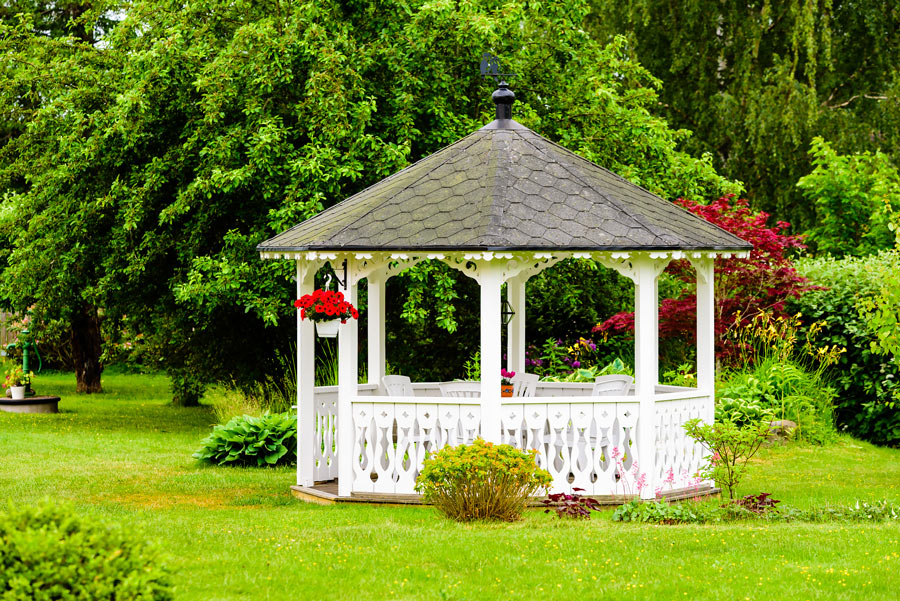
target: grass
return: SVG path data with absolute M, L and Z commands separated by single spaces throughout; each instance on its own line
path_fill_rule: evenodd
M 900 585 L 900 526 L 893 524 L 820 524 L 751 522 L 700 526 L 654 526 L 612 523 L 608 511 L 587 522 L 565 522 L 536 510 L 514 525 L 478 524 L 462 525 L 440 519 L 431 507 L 317 506 L 293 501 L 287 489 L 294 481 L 294 469 L 252 469 L 204 467 L 189 457 L 215 420 L 211 408 L 181 409 L 166 405 L 168 383 L 164 377 L 106 373 L 103 395 L 76 395 L 71 374 L 43 375 L 34 385 L 42 392 L 63 396 L 60 415 L 0 415 L 0 496 L 16 504 L 33 503 L 47 497 L 68 501 L 86 513 L 130 525 L 161 544 L 176 575 L 177 599 L 187 601 L 290 599 L 520 600 L 551 597 L 645 599 L 895 599 Z M 826 448 L 792 445 L 766 450 L 754 464 L 741 493 L 771 492 L 785 503 L 800 507 L 879 499 L 900 500 L 900 452 L 844 438 Z

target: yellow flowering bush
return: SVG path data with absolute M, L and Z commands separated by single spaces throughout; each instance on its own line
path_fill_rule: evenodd
M 423 494 L 424 500 L 432 504 L 447 517 L 460 521 L 483 519 L 514 521 L 520 519 L 530 497 L 548 488 L 552 479 L 551 475 L 536 464 L 536 450 L 522 451 L 510 445 L 489 443 L 478 437 L 472 444 L 446 447 L 435 453 L 429 455 L 417 480 L 416 490 Z

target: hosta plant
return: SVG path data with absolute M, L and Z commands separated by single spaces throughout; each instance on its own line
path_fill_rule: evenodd
M 209 436 L 203 440 L 201 448 L 192 455 L 202 461 L 219 465 L 244 466 L 257 466 L 261 467 L 291 464 L 296 462 L 297 435 L 296 416 L 289 413 L 267 414 L 257 417 L 244 415 L 233 418 L 224 425 L 217 425 Z
M 422 493 L 425 501 L 431 503 L 446 516 L 459 521 L 467 521 L 476 519 L 514 521 L 520 518 L 530 498 L 547 489 L 552 479 L 550 473 L 540 468 L 536 462 L 536 450 L 521 451 L 507 444 L 494 444 L 478 438 L 471 444 L 444 448 L 428 457 L 417 480 L 416 490 Z

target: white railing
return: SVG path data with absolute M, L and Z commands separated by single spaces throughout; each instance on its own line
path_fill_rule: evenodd
M 351 400 L 352 445 L 337 445 L 337 387 L 316 387 L 315 480 L 331 480 L 338 476 L 339 446 L 348 453 L 352 464 L 352 491 L 403 494 L 411 494 L 427 453 L 448 446 L 472 442 L 481 432 L 481 399 L 436 397 L 437 384 L 414 385 L 415 397 L 379 397 L 376 385 L 361 385 L 357 396 Z M 641 455 L 648 452 L 637 436 L 641 402 L 633 396 L 590 397 L 587 387 L 555 385 L 538 389 L 537 396 L 501 405 L 502 441 L 521 448 L 538 450 L 538 463 L 553 475 L 553 493 L 580 488 L 593 495 L 638 494 L 636 481 L 643 473 Z M 694 417 L 711 420 L 712 404 L 710 397 L 691 389 L 658 386 L 655 402 L 654 478 L 657 487 L 665 484 L 671 471 L 678 485 L 696 473 L 703 461 L 704 451 L 683 433 L 682 423 Z
M 634 478 L 638 473 L 640 458 L 636 436 L 640 405 L 633 397 L 593 397 L 590 403 L 579 397 L 565 397 L 549 398 L 533 397 L 527 403 L 503 405 L 501 415 L 503 441 L 519 448 L 536 449 L 538 464 L 553 476 L 551 492 L 571 492 L 574 487 L 593 495 L 631 494 L 635 492 Z
M 352 405 L 353 427 L 354 434 L 352 455 L 353 479 L 352 491 L 404 494 L 414 493 L 415 482 L 427 454 L 445 447 L 474 441 L 480 435 L 481 409 L 478 398 L 472 404 L 461 398 L 385 397 L 374 403 L 359 397 Z

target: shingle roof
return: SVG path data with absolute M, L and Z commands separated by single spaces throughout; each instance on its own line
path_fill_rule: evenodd
M 343 250 L 526 250 L 748 250 L 752 245 L 642 188 L 548 140 L 512 120 L 497 120 L 464 138 L 259 245 L 258 251 Z

